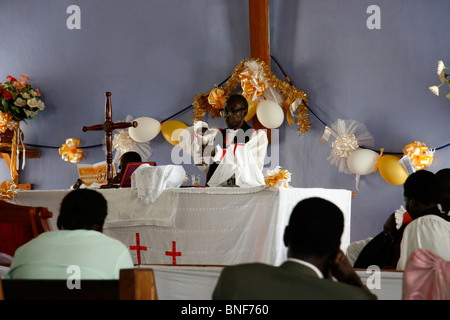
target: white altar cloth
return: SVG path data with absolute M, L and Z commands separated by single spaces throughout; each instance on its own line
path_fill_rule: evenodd
M 223 267 L 221 266 L 170 266 L 153 265 L 144 267 L 154 269 L 156 288 L 159 300 L 208 300 L 212 299 L 212 294 Z M 399 271 L 392 271 L 384 270 L 380 272 L 380 282 L 378 286 L 370 286 L 371 280 L 367 281 L 371 274 L 363 270 L 356 270 L 356 272 L 364 284 L 368 286 L 369 290 L 376 295 L 379 300 L 402 300 L 403 272 Z
M 283 188 L 276 191 L 262 187 L 246 188 L 190 188 L 168 189 L 153 203 L 147 204 L 137 197 L 136 189 L 131 188 L 117 189 L 98 189 L 108 201 L 108 215 L 104 228 L 104 233 L 123 242 L 129 248 L 135 263 L 144 265 L 151 264 L 208 265 L 229 265 L 248 262 L 261 262 L 277 265 L 286 259 L 286 249 L 283 243 L 283 233 L 293 207 L 302 199 L 315 196 L 330 200 L 344 212 L 345 225 L 341 246 L 344 252 L 350 241 L 351 191 L 337 189 L 303 188 Z M 45 206 L 53 212 L 52 224 L 55 229 L 61 200 L 70 190 L 40 191 L 19 190 L 13 202 L 21 205 Z M 138 238 L 141 248 L 136 249 Z

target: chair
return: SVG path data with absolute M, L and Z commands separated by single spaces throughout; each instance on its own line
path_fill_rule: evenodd
M 0 201 L 0 253 L 4 254 L 1 256 L 13 256 L 17 248 L 44 232 L 52 230 L 52 229 L 49 219 L 54 215 L 47 208 L 41 207 L 32 207 L 13 204 L 4 201 Z M 11 264 L 3 258 L 0 265 L 8 266 Z
M 450 300 L 450 261 L 447 261 L 438 255 L 431 251 L 426 249 L 416 249 L 408 258 L 404 272 L 402 300 Z
M 9 300 L 158 300 L 153 270 L 150 268 L 143 268 L 141 269 L 121 269 L 119 280 L 81 280 L 79 289 L 75 288 L 69 289 L 67 280 L 42 280 L 0 279 L 0 299 Z

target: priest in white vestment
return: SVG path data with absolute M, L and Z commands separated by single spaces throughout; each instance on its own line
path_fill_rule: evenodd
M 219 186 L 230 186 L 251 187 L 265 185 L 263 169 L 268 143 L 267 135 L 265 130 L 254 130 L 245 122 L 245 118 L 248 112 L 248 104 L 246 98 L 241 95 L 231 95 L 227 100 L 221 113 L 224 118 L 227 125 L 227 129 L 215 130 L 209 129 L 206 123 L 198 123 L 193 127 L 186 129 L 184 134 L 191 134 L 191 140 L 184 136 L 180 141 L 180 146 L 192 155 L 194 162 L 199 169 L 207 174 L 206 182 L 208 186 L 214 187 Z

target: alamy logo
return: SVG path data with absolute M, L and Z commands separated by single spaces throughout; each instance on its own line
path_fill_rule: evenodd
M 366 12 L 367 14 L 371 14 L 368 18 L 366 22 L 366 24 L 367 28 L 371 30 L 376 29 L 381 29 L 381 10 L 379 6 L 375 5 L 371 5 L 367 8 Z
M 367 278 L 366 282 L 366 285 L 368 289 L 381 289 L 381 272 L 379 267 L 375 265 L 371 265 L 367 268 L 366 273 L 368 274 L 372 274 Z
M 66 269 L 66 273 L 69 274 L 68 278 L 66 282 L 67 288 L 72 290 L 73 289 L 81 289 L 81 271 L 79 266 L 75 265 L 71 265 Z
M 69 5 L 71 6 L 67 7 L 66 13 L 71 15 L 67 18 L 66 23 L 67 28 L 70 30 L 77 29 L 81 29 L 81 10 L 79 6 L 75 5 Z
M 228 130 L 220 131 L 213 133 L 211 138 L 206 137 L 209 131 L 204 135 L 194 125 L 194 130 L 195 134 L 190 134 L 186 129 L 180 136 L 185 148 L 178 146 L 173 147 L 171 153 L 171 160 L 174 165 L 189 164 L 199 165 L 204 164 L 209 165 L 214 162 L 213 151 L 218 145 L 222 151 L 229 145 L 229 140 L 235 145 L 232 150 L 237 146 L 246 144 L 252 138 L 253 130 L 244 131 L 240 129 L 231 135 L 233 139 L 226 139 L 229 135 Z M 264 166 L 273 168 L 279 165 L 279 129 L 271 129 L 271 144 L 266 149 L 254 147 L 255 157 L 263 156 L 260 152 L 265 152 Z M 253 145 L 258 147 L 258 140 L 253 140 Z M 171 138 L 178 141 L 179 136 Z M 266 129 L 258 129 L 266 131 Z

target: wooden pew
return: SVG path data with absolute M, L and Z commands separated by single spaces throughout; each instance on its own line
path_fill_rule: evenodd
M 0 279 L 0 299 L 9 300 L 157 300 L 157 294 L 153 271 L 150 267 L 142 269 L 124 269 L 120 271 L 120 280 L 80 280 L 80 289 L 69 289 L 67 285 L 67 280 L 44 280 Z

